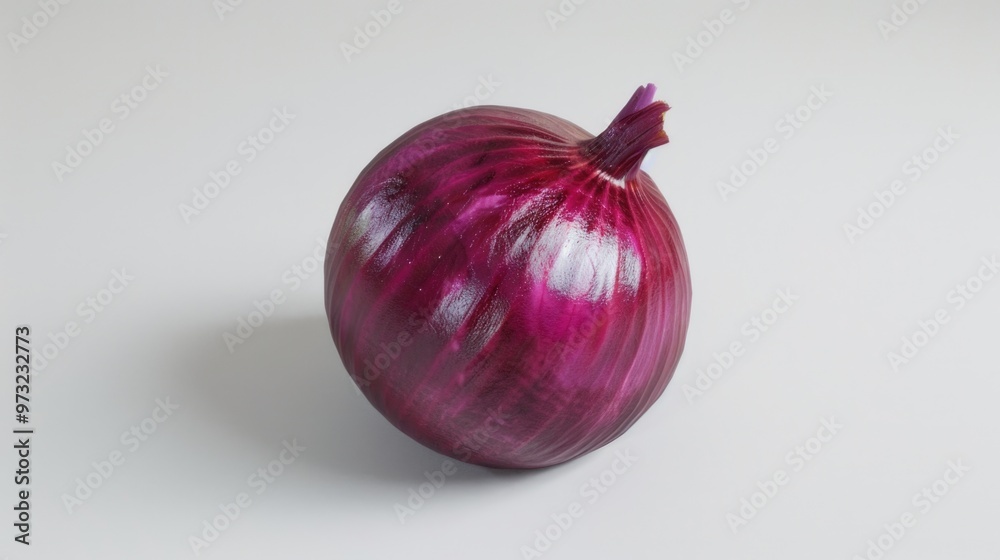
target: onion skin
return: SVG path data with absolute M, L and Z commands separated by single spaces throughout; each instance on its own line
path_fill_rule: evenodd
M 329 239 L 325 299 L 332 335 L 345 367 L 367 399 L 396 427 L 425 446 L 462 461 L 490 467 L 539 468 L 564 462 L 599 448 L 623 434 L 662 394 L 682 353 L 690 312 L 691 291 L 687 258 L 678 225 L 653 180 L 638 168 L 648 149 L 668 142 L 662 128 L 665 103 L 651 101 L 655 89 L 650 85 L 640 88 L 604 133 L 596 137 L 567 121 L 541 112 L 497 106 L 478 106 L 442 115 L 413 128 L 378 154 L 359 176 L 340 207 Z

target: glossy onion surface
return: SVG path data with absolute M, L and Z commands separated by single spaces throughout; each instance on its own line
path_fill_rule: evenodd
M 630 427 L 661 395 L 682 354 L 691 298 L 687 259 L 676 221 L 652 179 L 638 168 L 648 149 L 667 143 L 663 128 L 664 103 L 653 101 L 653 85 L 640 88 L 606 130 L 596 137 L 564 119 L 536 111 L 496 106 L 473 107 L 442 115 L 413 128 L 382 151 L 360 174 L 341 206 L 329 238 L 325 299 L 332 335 L 345 367 L 368 400 L 395 426 L 425 446 L 462 461 L 491 467 L 536 468 L 567 461 L 609 443 Z

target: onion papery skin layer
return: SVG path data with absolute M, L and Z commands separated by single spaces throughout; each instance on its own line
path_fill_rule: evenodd
M 647 150 L 668 142 L 662 126 L 667 105 L 652 100 L 653 86 L 640 87 L 606 131 L 596 137 L 566 120 L 537 111 L 497 106 L 477 106 L 442 115 L 416 126 L 379 153 L 361 173 L 342 202 L 331 233 L 325 267 L 325 300 L 332 336 L 346 369 L 370 403 L 401 431 L 433 450 L 468 463 L 500 468 L 537 468 L 562 463 L 603 446 L 625 432 L 661 396 L 682 354 L 690 314 L 691 288 L 687 257 L 677 222 L 655 183 L 639 166 Z

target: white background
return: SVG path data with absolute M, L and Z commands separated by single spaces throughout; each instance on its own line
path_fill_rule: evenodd
M 72 2 L 23 42 L 12 38 L 41 7 L 30 0 L 3 2 L 0 95 L 0 255 L 3 336 L 13 338 L 16 324 L 31 325 L 36 355 L 73 320 L 81 330 L 32 380 L 31 547 L 13 543 L 13 437 L 2 456 L 5 554 L 11 558 L 194 558 L 190 540 L 242 491 L 253 501 L 200 555 L 206 558 L 524 558 L 556 516 L 578 501 L 585 512 L 547 546 L 543 558 L 851 559 L 909 511 L 917 522 L 891 543 L 886 559 L 997 558 L 1000 453 L 997 344 L 1000 277 L 958 310 L 948 293 L 976 276 L 981 258 L 1000 253 L 1000 189 L 996 177 L 1000 119 L 1000 6 L 995 2 L 929 0 L 896 31 L 879 29 L 894 14 L 892 1 L 695 0 L 564 3 L 565 20 L 548 20 L 559 2 L 401 2 L 402 10 L 349 61 L 342 49 L 386 2 L 245 1 L 221 17 L 211 2 Z M 415 124 L 472 100 L 481 79 L 500 83 L 479 102 L 546 110 L 598 133 L 640 84 L 653 81 L 672 108 L 665 123 L 672 143 L 651 153 L 644 167 L 659 184 L 683 229 L 692 268 L 694 299 L 687 349 L 665 395 L 627 434 L 605 448 L 563 466 L 536 472 L 503 472 L 463 464 L 401 523 L 396 511 L 445 460 L 396 431 L 356 393 L 331 343 L 323 311 L 321 273 L 312 273 L 295 291 L 282 275 L 309 260 L 356 175 L 377 151 Z M 232 354 L 223 339 L 269 292 L 280 289 L 287 300 Z M 178 209 L 233 158 L 243 169 L 202 212 L 186 221 Z M 719 185 L 770 137 L 781 147 L 734 195 L 720 196 Z M 907 189 L 863 234 L 850 239 L 843 229 L 898 178 Z M 950 319 L 908 363 L 895 369 L 888 358 L 940 308 Z M 237 150 L 283 107 L 295 117 L 251 163 Z M 276 458 L 292 438 L 306 448 L 260 495 L 247 477 Z M 166 398 L 180 406 L 134 451 L 120 438 Z M 778 289 L 789 289 L 799 300 L 755 341 L 742 326 L 770 307 Z M 70 174 L 52 169 L 105 117 L 115 127 Z M 912 498 L 944 475 L 950 460 L 970 468 L 927 512 Z M 87 499 L 67 508 L 80 483 L 116 450 L 126 460 Z M 958 138 L 916 182 L 906 166 L 950 126 Z M 592 504 L 581 492 L 625 451 L 638 458 Z M 807 102 L 813 86 L 833 93 L 789 139 L 778 122 Z M 141 84 L 148 65 L 167 74 L 124 119 L 112 103 Z M 689 390 L 733 341 L 747 350 L 698 397 Z M 831 417 L 844 426 L 800 469 L 790 457 Z M 123 268 L 135 279 L 98 314 L 77 313 Z M 789 481 L 742 525 L 740 508 L 780 468 Z M 687 61 L 677 59 L 725 8 L 736 18 Z M 3 419 L 13 427 L 13 344 L 4 343 Z

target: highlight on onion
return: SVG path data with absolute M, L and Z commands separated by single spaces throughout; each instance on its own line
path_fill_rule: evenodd
M 687 258 L 678 225 L 656 184 L 639 166 L 648 150 L 668 142 L 662 126 L 667 104 L 654 100 L 653 84 L 639 88 L 606 130 L 596 137 L 564 119 L 536 111 L 498 106 L 477 106 L 445 114 L 418 125 L 380 152 L 362 171 L 342 203 L 331 232 L 325 269 L 325 301 L 332 335 L 346 369 L 367 399 L 396 427 L 425 446 L 462 461 L 490 467 L 535 468 L 562 463 L 603 446 L 624 433 L 662 395 L 682 353 L 689 319 L 691 292 Z

